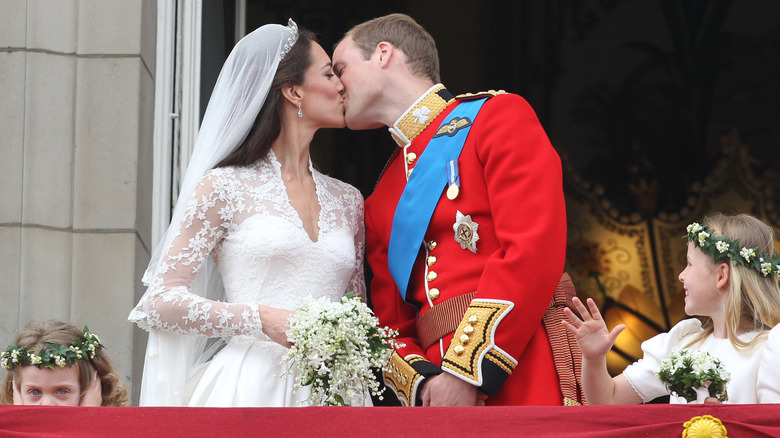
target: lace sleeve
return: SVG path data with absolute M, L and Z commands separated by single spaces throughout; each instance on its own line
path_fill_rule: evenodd
M 236 304 L 210 300 L 193 293 L 191 288 L 197 274 L 205 264 L 208 257 L 232 225 L 233 214 L 243 206 L 240 196 L 235 196 L 237 181 L 224 175 L 228 170 L 219 170 L 208 173 L 199 184 L 188 205 L 182 225 L 162 261 L 157 275 L 149 287 L 146 311 L 150 328 L 197 336 L 210 337 L 245 335 L 265 338 L 263 332 L 257 304 Z
M 361 297 L 365 302 L 367 298 L 364 269 L 365 235 L 364 210 L 364 203 L 361 193 L 354 188 L 354 197 L 350 197 L 354 213 L 352 225 L 355 232 L 356 265 L 354 273 L 349 282 L 348 291 L 355 291 L 355 295 Z

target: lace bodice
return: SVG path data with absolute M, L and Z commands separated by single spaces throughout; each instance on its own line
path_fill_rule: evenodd
M 359 192 L 347 184 L 319 173 L 310 166 L 320 206 L 318 239 L 313 242 L 305 230 L 297 212 L 291 205 L 281 178 L 281 168 L 272 151 L 269 156 L 249 166 L 218 168 L 206 173 L 190 201 L 180 230 L 162 261 L 145 295 L 129 318 L 142 327 L 206 337 L 245 335 L 265 339 L 257 304 L 292 310 L 307 296 L 326 297 L 335 300 L 349 290 L 365 297 L 365 287 L 362 264 L 364 248 L 363 199 Z M 189 288 L 210 255 L 219 272 L 224 286 L 224 301 L 210 300 L 192 293 Z

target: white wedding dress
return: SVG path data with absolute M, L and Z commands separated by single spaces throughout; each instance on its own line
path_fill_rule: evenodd
M 188 205 L 182 227 L 147 293 L 129 317 L 143 328 L 199 337 L 229 338 L 227 344 L 187 380 L 187 389 L 182 397 L 189 406 L 297 406 L 310 395 L 307 387 L 293 392 L 294 375 L 280 378 L 287 368 L 280 363 L 286 348 L 270 340 L 262 331 L 257 304 L 292 310 L 308 297 L 325 297 L 336 301 L 348 290 L 364 297 L 363 253 L 364 249 L 363 199 L 358 190 L 347 184 L 319 173 L 310 166 L 320 206 L 318 238 L 313 241 L 306 232 L 296 211 L 291 205 L 281 178 L 281 166 L 271 150 L 268 157 L 249 166 L 220 168 L 207 172 Z M 190 292 L 192 280 L 210 255 L 217 267 L 224 285 L 225 301 L 211 301 Z

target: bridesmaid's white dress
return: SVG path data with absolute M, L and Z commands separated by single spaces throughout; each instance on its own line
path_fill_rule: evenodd
M 726 385 L 729 400 L 724 403 L 734 404 L 780 403 L 780 373 L 777 369 L 780 358 L 780 324 L 768 331 L 767 340 L 749 351 L 740 351 L 734 348 L 728 338 L 716 338 L 711 335 L 701 343 L 689 348 L 696 350 L 702 350 L 719 359 L 731 376 L 731 380 Z M 669 332 L 660 334 L 642 343 L 643 358 L 626 368 L 623 374 L 639 396 L 646 402 L 658 397 L 671 394 L 656 375 L 662 361 L 668 357 L 674 348 L 683 348 L 697 335 L 703 331 L 701 322 L 694 317 L 677 323 Z M 749 332 L 739 336 L 742 341 L 749 342 L 757 336 L 760 332 Z M 670 404 L 686 404 L 685 398 L 670 396 Z

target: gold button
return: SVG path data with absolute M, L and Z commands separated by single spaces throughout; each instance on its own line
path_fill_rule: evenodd
M 474 329 L 473 327 L 469 325 L 464 328 L 463 332 L 468 335 L 469 334 L 473 333 Z
M 434 280 L 437 278 L 438 274 L 434 271 L 429 271 L 427 275 L 427 279 L 429 282 Z
M 465 335 L 461 335 L 459 339 L 462 344 L 466 345 L 469 341 L 470 340 L 469 336 L 464 334 Z
M 417 154 L 411 152 L 406 155 L 406 160 L 408 164 L 412 164 L 416 159 L 417 158 Z
M 409 169 L 406 174 L 407 179 L 410 178 L 410 177 L 412 173 L 413 169 Z
M 433 288 L 429 290 L 428 295 L 431 300 L 434 300 L 438 298 L 440 294 L 440 292 L 437 288 Z
M 429 250 L 433 250 L 437 247 L 437 243 L 435 241 L 432 241 L 428 242 L 427 246 Z
M 471 315 L 470 317 L 469 315 L 468 321 L 467 319 L 468 323 L 469 323 L 473 325 L 474 324 L 478 321 L 478 319 L 477 315 Z
M 461 355 L 464 353 L 465 349 L 463 346 L 459 345 L 458 345 L 454 347 L 454 351 L 457 355 Z
M 432 266 L 436 263 L 437 259 L 435 256 L 428 256 L 427 259 L 427 264 L 429 267 Z

